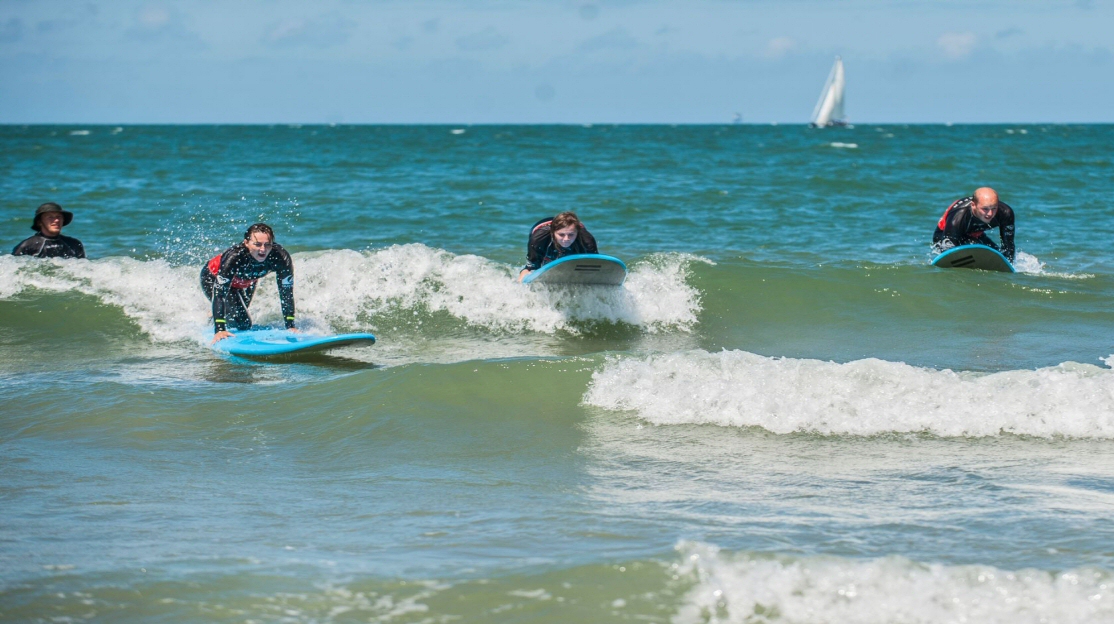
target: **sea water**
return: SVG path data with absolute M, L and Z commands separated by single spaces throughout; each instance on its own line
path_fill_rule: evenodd
M 0 238 L 11 248 L 26 236 L 35 206 L 53 200 L 76 215 L 64 232 L 84 241 L 88 261 L 0 257 L 0 620 L 55 622 L 1114 622 L 1114 208 L 1114 127 L 1098 125 L 877 126 L 816 130 L 800 126 L 306 126 L 0 126 Z M 298 324 L 308 332 L 375 332 L 378 344 L 275 364 L 224 357 L 210 350 L 209 306 L 198 285 L 199 268 L 257 221 L 268 222 L 294 258 Z M 607 253 L 626 260 L 631 274 L 619 290 L 528 287 L 515 283 L 532 223 L 566 209 L 577 211 Z M 987 184 L 1017 212 L 1017 275 L 930 267 L 932 228 L 950 202 Z M 257 324 L 281 324 L 274 279 L 263 279 L 251 309 Z

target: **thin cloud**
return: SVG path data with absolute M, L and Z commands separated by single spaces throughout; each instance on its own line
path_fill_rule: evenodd
M 288 48 L 299 47 L 328 48 L 346 43 L 355 29 L 356 23 L 337 15 L 328 15 L 313 19 L 304 19 L 284 20 L 274 24 L 264 33 L 263 43 L 274 48 Z
M 796 47 L 796 43 L 792 38 L 786 37 L 780 37 L 769 40 L 766 46 L 765 55 L 770 58 L 781 58 L 791 51 Z
M 23 26 L 22 21 L 17 18 L 12 18 L 0 25 L 0 42 L 13 42 L 18 41 L 22 38 Z
M 483 30 L 472 34 L 460 37 L 456 39 L 456 44 L 459 49 L 463 51 L 485 51 L 494 50 L 503 47 L 509 42 L 509 38 L 501 34 L 493 27 L 489 26 Z
M 964 32 L 960 33 L 950 32 L 940 36 L 937 41 L 937 45 L 943 52 L 946 57 L 952 60 L 957 60 L 962 59 L 970 55 L 974 48 L 977 42 L 977 38 L 975 34 L 971 32 Z
M 204 43 L 199 35 L 187 28 L 184 18 L 177 10 L 160 5 L 146 5 L 135 12 L 133 24 L 124 32 L 124 38 L 146 42 L 165 41 L 189 44 L 196 47 L 204 47 Z
M 582 51 L 587 52 L 591 52 L 603 50 L 626 50 L 638 47 L 639 42 L 623 28 L 616 28 L 601 35 L 584 40 L 578 47 Z
M 1024 31 L 1019 28 L 1014 27 L 998 31 L 994 36 L 998 39 L 1005 39 L 1017 36 L 1023 34 Z
M 71 11 L 66 11 L 71 14 L 67 17 L 56 17 L 52 19 L 39 21 L 36 25 L 37 32 L 41 34 L 48 34 L 78 27 L 86 26 L 97 17 L 99 11 L 98 7 L 92 4 L 86 4 Z

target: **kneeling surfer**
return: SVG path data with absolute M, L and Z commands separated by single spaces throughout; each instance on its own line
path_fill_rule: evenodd
M 211 259 L 202 267 L 200 277 L 201 286 L 206 296 L 212 303 L 212 314 L 215 327 L 214 342 L 230 337 L 229 327 L 240 330 L 250 329 L 253 325 L 248 311 L 258 279 L 271 272 L 275 272 L 283 316 L 287 330 L 295 331 L 294 316 L 293 266 L 290 254 L 274 241 L 273 229 L 262 223 L 256 223 L 248 228 L 244 235 L 243 243 L 232 246 L 221 254 Z
M 529 273 L 558 258 L 576 254 L 598 254 L 596 241 L 574 212 L 567 211 L 550 218 L 539 220 L 533 227 L 528 240 L 527 263 L 518 276 L 519 282 Z
M 1000 251 L 1012 263 L 1015 257 L 1014 230 L 1014 212 L 1010 206 L 1000 201 L 995 190 L 988 187 L 981 187 L 971 196 L 962 198 L 952 203 L 939 221 L 933 236 L 933 252 L 938 254 L 958 245 L 977 244 L 987 246 Z M 1001 247 L 983 233 L 994 227 L 998 228 L 1001 241 Z

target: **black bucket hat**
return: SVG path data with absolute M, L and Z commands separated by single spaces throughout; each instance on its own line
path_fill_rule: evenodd
M 60 212 L 63 216 L 63 226 L 69 225 L 73 219 L 73 213 L 62 209 L 61 206 L 53 202 L 48 202 L 41 205 L 36 209 L 31 229 L 37 231 L 41 231 L 38 222 L 40 215 L 51 212 Z

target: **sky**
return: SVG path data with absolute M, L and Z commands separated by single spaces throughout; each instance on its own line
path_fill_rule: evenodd
M 688 0 L 684 1 L 596 0 L 166 0 L 0 0 L 0 123 L 126 124 L 131 123 L 729 123 L 738 116 L 745 123 L 807 123 L 836 55 L 843 56 L 847 75 L 846 113 L 856 123 L 1114 123 L 1114 0 Z

